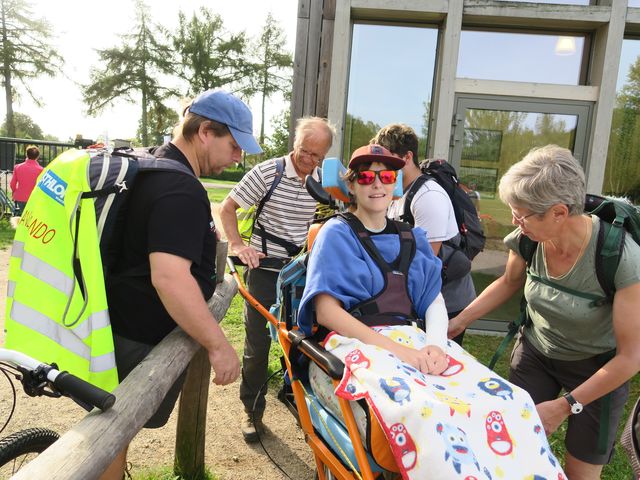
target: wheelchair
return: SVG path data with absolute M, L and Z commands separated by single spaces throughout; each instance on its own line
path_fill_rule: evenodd
M 277 285 L 278 303 L 269 310 L 252 297 L 245 287 L 236 268 L 236 261 L 230 257 L 228 263 L 230 272 L 238 284 L 240 293 L 246 301 L 265 317 L 270 326 L 272 336 L 281 346 L 286 373 L 285 384 L 279 396 L 295 417 L 313 453 L 317 470 L 316 477 L 320 480 L 330 479 L 351 480 L 386 480 L 402 478 L 388 443 L 380 426 L 373 415 L 368 415 L 370 436 L 363 442 L 354 416 L 351 402 L 337 396 L 343 419 L 339 420 L 331 411 L 324 407 L 314 392 L 307 378 L 308 362 L 313 362 L 330 377 L 335 388 L 343 376 L 345 366 L 342 361 L 324 349 L 317 340 L 305 336 L 297 327 L 297 310 L 304 286 L 307 258 L 321 223 L 314 223 L 309 232 L 306 251 L 294 259 L 281 270 Z M 306 183 L 307 190 L 321 204 L 335 210 L 340 208 L 340 202 L 347 201 L 347 191 L 339 177 L 344 169 L 338 159 L 325 159 L 323 166 L 323 186 L 308 176 Z M 397 185 L 401 196 L 401 177 Z M 369 411 L 362 401 L 364 411 Z

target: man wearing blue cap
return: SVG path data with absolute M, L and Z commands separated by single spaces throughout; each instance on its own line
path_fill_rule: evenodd
M 243 150 L 252 154 L 260 153 L 261 149 L 252 135 L 252 114 L 241 100 L 226 92 L 210 90 L 197 97 L 185 111 L 183 122 L 176 128 L 174 141 L 150 150 L 156 157 L 172 159 L 189 167 L 194 175 L 173 171 L 156 171 L 140 173 L 131 191 L 124 223 L 123 249 L 113 272 L 106 281 L 118 372 L 121 382 L 164 337 L 178 325 L 207 350 L 210 362 L 215 374 L 213 382 L 219 385 L 230 384 L 240 375 L 240 365 L 238 357 L 207 307 L 207 301 L 215 290 L 216 231 L 207 194 L 197 177 L 221 172 L 224 168 L 240 161 Z M 172 387 L 158 409 L 147 424 L 146 428 L 157 428 L 165 425 L 173 409 L 184 379 L 184 374 Z M 104 474 L 103 479 L 122 479 L 126 457 L 126 448 L 118 456 Z
M 316 203 L 306 190 L 304 183 L 307 174 L 318 180 L 318 168 L 332 144 L 334 129 L 324 118 L 308 117 L 297 120 L 293 151 L 284 157 L 267 160 L 255 166 L 232 190 L 222 204 L 220 215 L 230 250 L 249 266 L 245 273 L 245 280 L 249 293 L 264 306 L 275 304 L 277 279 L 280 268 L 293 256 L 300 251 L 315 213 Z M 264 317 L 245 301 L 245 337 L 240 395 L 245 411 L 241 429 L 246 442 L 257 442 L 262 428 L 262 417 L 266 405 L 264 384 L 267 378 L 270 338 Z M 256 219 L 249 245 L 245 245 L 238 230 L 236 211 L 240 207 L 247 209 L 261 202 L 271 192 Z M 280 180 L 274 185 L 277 176 Z

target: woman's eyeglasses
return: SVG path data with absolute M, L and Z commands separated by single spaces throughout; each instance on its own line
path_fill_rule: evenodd
M 397 170 L 380 170 L 378 171 L 370 170 L 359 171 L 356 178 L 357 183 L 361 185 L 370 185 L 374 183 L 376 176 L 379 178 L 382 184 L 392 184 L 396 182 L 397 176 Z
M 516 224 L 521 225 L 523 225 L 525 220 L 530 217 L 537 214 L 537 212 L 533 212 L 529 214 L 525 215 L 521 217 L 516 216 L 515 213 L 514 214 L 512 210 L 512 217 Z

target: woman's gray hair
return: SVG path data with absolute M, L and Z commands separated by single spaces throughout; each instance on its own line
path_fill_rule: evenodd
M 532 149 L 523 159 L 512 166 L 501 179 L 499 185 L 499 196 L 504 203 L 524 207 L 538 214 L 542 214 L 555 204 L 563 204 L 567 206 L 570 215 L 583 214 L 586 190 L 584 170 L 573 156 L 570 150 L 554 145 L 548 145 L 543 147 Z

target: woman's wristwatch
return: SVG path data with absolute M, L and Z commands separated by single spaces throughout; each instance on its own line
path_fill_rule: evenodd
M 580 402 L 579 402 L 572 396 L 570 392 L 566 392 L 562 397 L 566 399 L 570 406 L 571 412 L 573 414 L 578 414 L 582 412 L 584 407 L 583 406 Z

